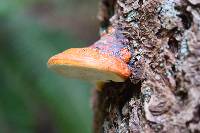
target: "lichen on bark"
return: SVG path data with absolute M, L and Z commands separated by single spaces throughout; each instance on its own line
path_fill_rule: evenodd
M 105 85 L 102 91 L 94 90 L 93 96 L 94 122 L 94 132 L 103 132 L 108 133 L 115 132 L 126 133 L 131 132 L 136 133 L 143 132 L 147 133 L 160 132 L 175 132 L 180 133 L 200 132 L 200 4 L 198 1 L 190 0 L 189 1 L 183 0 L 119 0 L 113 1 L 103 0 L 102 6 L 109 8 L 100 13 L 101 23 L 111 25 L 120 30 L 125 37 L 129 40 L 127 44 L 132 52 L 132 57 L 129 65 L 133 72 L 133 73 L 129 80 L 123 83 L 117 83 L 111 82 Z M 113 14 L 105 12 L 113 9 Z M 111 6 L 104 6 L 109 4 L 105 3 L 108 2 Z

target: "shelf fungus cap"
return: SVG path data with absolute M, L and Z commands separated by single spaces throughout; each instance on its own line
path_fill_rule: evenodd
M 130 71 L 127 64 L 122 60 L 119 58 L 103 53 L 100 52 L 100 50 L 94 48 L 88 47 L 86 48 L 73 48 L 69 49 L 50 58 L 48 62 L 48 66 L 49 68 L 66 77 L 76 78 L 88 80 L 93 81 L 103 81 L 103 82 L 112 80 L 113 81 L 118 82 L 122 82 L 129 77 L 131 72 Z

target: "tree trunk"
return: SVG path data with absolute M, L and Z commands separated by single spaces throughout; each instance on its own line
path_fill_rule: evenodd
M 99 17 L 102 27 L 106 27 L 110 25 L 117 27 L 123 34 L 129 40 L 127 44 L 132 52 L 132 57 L 129 64 L 130 68 L 133 72 L 132 76 L 125 83 L 113 83 L 115 82 L 106 83 L 101 91 L 94 90 L 92 99 L 93 103 L 94 119 L 93 124 L 95 133 L 105 132 L 106 133 L 112 133 L 116 132 L 121 133 L 137 133 L 141 132 L 148 133 L 160 132 L 177 133 L 195 133 L 200 132 L 200 0 L 112 0 L 102 0 L 101 3 Z

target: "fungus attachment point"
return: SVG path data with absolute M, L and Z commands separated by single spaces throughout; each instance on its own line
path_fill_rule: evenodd
M 48 62 L 48 67 L 58 73 L 67 77 L 83 79 L 92 81 L 100 83 L 101 82 L 111 81 L 118 82 L 122 82 L 129 77 L 131 73 L 127 64 L 127 54 L 120 54 L 121 50 L 125 51 L 124 48 L 121 43 L 118 42 L 116 38 L 114 38 L 110 35 L 106 36 L 106 34 L 103 38 L 98 41 L 93 45 L 89 47 L 83 48 L 73 48 L 69 49 L 50 58 Z M 123 59 L 126 58 L 126 60 Z M 126 57 L 121 57 L 124 56 Z

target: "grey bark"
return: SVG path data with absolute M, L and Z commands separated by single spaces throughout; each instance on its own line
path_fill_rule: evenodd
M 200 132 L 200 0 L 115 0 L 102 0 L 100 10 L 99 18 L 103 27 L 110 25 L 117 27 L 129 41 L 128 44 L 132 53 L 132 58 L 129 64 L 133 72 L 132 76 L 125 83 L 115 83 L 111 82 L 106 84 L 101 91 L 94 90 L 93 94 L 94 126 L 94 132 L 99 133 L 99 132 L 112 133 L 116 132 L 121 133 L 152 133 L 156 132 L 177 133 L 196 133 Z

